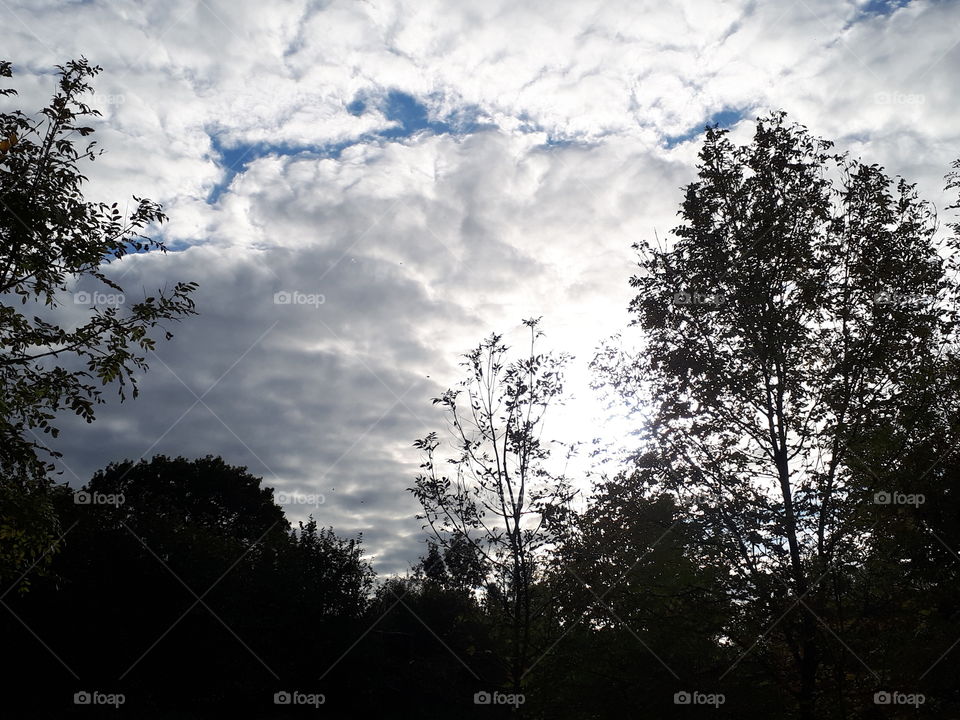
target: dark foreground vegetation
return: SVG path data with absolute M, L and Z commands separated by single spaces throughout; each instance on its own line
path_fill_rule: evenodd
M 293 527 L 260 479 L 216 456 L 112 463 L 81 488 L 56 483 L 44 438 L 59 413 L 74 412 L 91 422 L 104 385 L 134 391 L 158 332 L 194 313 L 189 281 L 124 307 L 91 307 L 86 321 L 61 326 L 57 309 L 78 278 L 124 291 L 102 268 L 130 252 L 165 250 L 149 235 L 164 218 L 158 206 L 141 199 L 131 217 L 82 199 L 79 163 L 97 154 L 86 142 L 84 94 L 96 69 L 79 60 L 62 68 L 58 93 L 40 115 L 0 114 L 0 643 L 4 717 L 275 718 L 289 717 L 768 718 L 947 718 L 960 716 L 960 435 L 960 371 L 957 329 L 958 226 L 942 224 L 912 184 L 840 153 L 779 112 L 758 120 L 752 143 L 739 147 L 719 128 L 707 128 L 695 181 L 686 186 L 677 227 L 667 241 L 640 247 L 630 313 L 643 338 L 631 352 L 613 340 L 595 355 L 596 382 L 637 410 L 633 453 L 622 469 L 596 482 L 584 510 L 540 430 L 552 404 L 562 401 L 565 355 L 543 352 L 539 319 L 526 321 L 530 343 L 517 353 L 495 335 L 464 356 L 464 382 L 435 400 L 446 415 L 448 431 L 416 440 L 424 463 L 408 489 L 422 506 L 424 557 L 405 577 L 376 577 L 358 538 L 343 538 L 313 521 Z M 955 164 L 946 187 L 960 188 Z

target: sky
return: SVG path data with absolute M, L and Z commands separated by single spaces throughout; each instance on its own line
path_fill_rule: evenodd
M 599 343 L 627 329 L 634 244 L 665 236 L 674 226 L 683 186 L 692 181 L 705 123 L 718 123 L 745 143 L 758 116 L 779 108 L 842 150 L 917 182 L 922 195 L 944 209 L 943 176 L 959 154 L 960 2 L 930 0 L 607 2 L 581 0 L 458 2 L 171 0 L 165 2 L 3 0 L 3 57 L 14 63 L 18 107 L 39 110 L 54 88 L 53 66 L 80 55 L 103 67 L 91 104 L 103 114 L 92 123 L 105 154 L 86 170 L 89 199 L 126 202 L 135 194 L 161 202 L 170 219 L 157 232 L 172 252 L 129 256 L 109 270 L 131 292 L 193 280 L 199 316 L 171 327 L 176 339 L 158 345 L 136 401 L 101 405 L 93 426 L 68 417 L 61 420 L 61 478 L 77 487 L 111 460 L 216 454 L 265 478 L 294 522 L 311 514 L 343 535 L 361 534 L 378 573 L 404 572 L 424 550 L 411 487 L 420 461 L 412 441 L 446 425 L 431 400 L 459 379 L 458 357 L 494 330 L 522 345 L 524 318 L 543 316 L 543 348 L 572 353 L 566 406 L 549 419 L 549 433 L 566 440 L 625 439 L 629 425 L 611 416 L 590 389 L 587 365 Z M 582 481 L 589 467 L 585 459 L 573 467 Z

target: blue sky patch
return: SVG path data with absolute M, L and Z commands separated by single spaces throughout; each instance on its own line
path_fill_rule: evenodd
M 441 119 L 431 119 L 426 105 L 410 94 L 397 90 L 391 90 L 381 97 L 360 94 L 345 107 L 349 113 L 357 117 L 376 108 L 395 125 L 387 129 L 365 134 L 343 142 L 320 146 L 296 146 L 288 144 L 254 143 L 240 143 L 225 145 L 219 135 L 211 135 L 211 144 L 224 175 L 207 197 L 207 204 L 214 204 L 229 186 L 236 175 L 244 172 L 252 161 L 270 155 L 287 156 L 307 153 L 320 157 L 338 158 L 343 150 L 352 145 L 377 139 L 396 140 L 409 137 L 423 131 L 438 134 L 464 135 L 497 127 L 491 123 L 481 121 L 482 113 L 478 107 L 472 106 L 461 108 Z
M 347 111 L 352 115 L 359 116 L 367 109 L 367 103 L 363 100 L 358 98 L 346 106 Z
M 386 118 L 391 121 L 397 123 L 396 127 L 388 129 L 379 133 L 382 137 L 393 138 L 407 137 L 421 130 L 430 130 L 438 134 L 448 132 L 447 126 L 441 122 L 433 122 L 429 120 L 426 106 L 418 101 L 411 95 L 393 89 L 388 93 L 381 109 Z
M 358 116 L 374 107 L 379 110 L 389 121 L 396 123 L 394 127 L 375 133 L 374 136 L 389 139 L 397 139 L 409 137 L 421 131 L 426 131 L 436 134 L 446 134 L 463 135 L 494 127 L 492 124 L 482 122 L 480 109 L 474 106 L 462 108 L 440 119 L 430 117 L 427 105 L 412 95 L 395 89 L 378 98 L 359 96 L 347 106 L 348 111 Z
M 666 148 L 672 148 L 681 143 L 694 139 L 704 132 L 705 125 L 717 125 L 722 128 L 730 128 L 745 117 L 745 111 L 726 108 L 715 113 L 702 124 L 698 124 L 687 132 L 677 136 L 668 136 L 666 139 Z
M 208 195 L 206 202 L 211 205 L 216 202 L 230 184 L 236 175 L 245 171 L 248 165 L 256 159 L 271 155 L 280 156 L 289 156 L 307 153 L 323 157 L 337 157 L 351 142 L 338 143 L 325 146 L 296 146 L 284 143 L 273 144 L 269 143 L 239 143 L 232 145 L 224 145 L 220 136 L 211 135 L 211 145 L 217 157 L 216 161 L 224 175 Z
M 910 0 L 869 0 L 860 9 L 862 14 L 869 15 L 887 15 L 891 14 L 898 9 L 909 4 Z

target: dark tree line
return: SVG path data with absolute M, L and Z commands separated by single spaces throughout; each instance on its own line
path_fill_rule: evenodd
M 540 320 L 525 320 L 531 343 L 516 353 L 494 334 L 464 356 L 464 382 L 436 399 L 450 429 L 415 441 L 424 461 L 410 489 L 422 506 L 424 554 L 405 576 L 377 577 L 360 544 L 310 520 L 293 528 L 261 479 L 215 456 L 114 462 L 78 489 L 54 482 L 43 436 L 64 409 L 91 419 L 103 385 L 133 383 L 160 323 L 193 314 L 190 282 L 121 309 L 93 307 L 80 329 L 59 326 L 55 307 L 79 276 L 121 292 L 103 266 L 132 250 L 164 250 L 149 234 L 163 213 L 146 199 L 129 219 L 83 200 L 78 161 L 96 157 L 92 147 L 76 148 L 93 68 L 80 60 L 61 68 L 59 90 L 40 117 L 0 114 L 0 402 L 0 602 L 5 707 L 18 716 L 257 717 L 524 717 L 541 719 L 634 717 L 945 718 L 960 715 L 960 498 L 958 494 L 960 397 L 957 314 L 960 225 L 944 225 L 912 184 L 849 157 L 778 112 L 759 119 L 751 143 L 736 146 L 722 129 L 708 126 L 694 181 L 685 188 L 677 226 L 667 240 L 640 246 L 630 314 L 643 339 L 632 353 L 606 345 L 592 361 L 598 380 L 636 410 L 635 450 L 620 471 L 593 484 L 584 505 L 575 504 L 577 480 L 562 473 L 564 450 L 544 437 L 545 418 L 562 398 L 566 355 L 542 352 Z M 123 698 L 120 709 L 76 701 L 84 690 Z M 946 188 L 960 190 L 960 164 L 955 164 Z

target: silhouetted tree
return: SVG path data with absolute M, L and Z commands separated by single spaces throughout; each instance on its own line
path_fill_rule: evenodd
M 462 364 L 469 373 L 458 389 L 449 390 L 434 401 L 445 409 L 457 454 L 447 459 L 452 472 L 449 476 L 437 467 L 438 435 L 433 432 L 414 444 L 425 452 L 423 471 L 411 489 L 423 508 L 421 519 L 425 519 L 437 543 L 445 549 L 444 559 L 448 568 L 458 573 L 461 587 L 482 580 L 486 585 L 487 602 L 497 605 L 503 624 L 509 628 L 509 667 L 513 689 L 519 689 L 532 652 L 532 627 L 544 608 L 534 605 L 532 594 L 543 552 L 559 537 L 559 529 L 567 522 L 569 503 L 574 494 L 566 478 L 549 472 L 550 445 L 540 437 L 544 416 L 552 402 L 558 402 L 562 393 L 562 369 L 567 357 L 537 353 L 538 320 L 526 320 L 530 333 L 529 352 L 507 364 L 507 349 L 500 335 L 492 335 L 466 356 Z
M 923 707 L 918 710 L 908 706 L 912 716 L 949 717 L 960 713 L 960 694 L 955 681 L 960 665 L 956 642 L 960 617 L 960 561 L 956 555 L 960 542 L 960 365 L 955 347 L 944 352 L 936 369 L 901 389 L 897 416 L 864 431 L 851 444 L 849 466 L 862 501 L 856 522 L 867 539 L 862 545 L 862 560 L 846 574 L 844 592 L 836 594 L 835 614 L 843 624 L 846 647 L 832 647 L 828 698 L 834 706 L 842 706 L 849 717 L 882 717 L 872 699 L 877 689 L 924 695 Z
M 21 658 L 21 666 L 7 669 L 6 678 L 13 684 L 28 684 L 38 673 L 56 680 L 57 687 L 74 690 L 41 698 L 25 695 L 23 701 L 35 709 L 84 710 L 71 705 L 73 691 L 97 688 L 105 692 L 123 692 L 139 716 L 174 717 L 233 714 L 254 708 L 259 716 L 283 715 L 273 703 L 274 692 L 293 689 L 318 690 L 318 678 L 364 630 L 373 574 L 357 540 L 340 538 L 311 519 L 294 532 L 261 479 L 214 457 L 191 460 L 158 456 L 149 461 L 113 463 L 77 492 L 58 485 L 55 496 L 62 523 L 69 529 L 49 577 L 36 581 L 33 591 L 10 606 L 24 625 L 8 614 L 0 623 L 7 654 Z M 349 658 L 328 680 L 331 707 L 351 704 L 358 689 L 356 658 Z
M 127 217 L 114 205 L 85 201 L 80 161 L 94 159 L 99 153 L 92 141 L 78 147 L 77 142 L 93 133 L 83 119 L 99 114 L 82 100 L 92 89 L 88 81 L 101 70 L 81 58 L 59 67 L 58 87 L 49 104 L 35 118 L 18 111 L 0 113 L 0 408 L 0 495 L 19 497 L 2 505 L 0 520 L 0 581 L 6 583 L 34 560 L 41 559 L 58 533 L 49 511 L 45 475 L 52 467 L 43 453 L 42 434 L 58 434 L 51 422 L 59 411 L 68 410 L 92 422 L 95 403 L 102 402 L 100 386 L 115 383 L 123 400 L 128 385 L 136 396 L 136 371 L 146 369 L 145 354 L 156 345 L 151 331 L 166 320 L 175 320 L 195 313 L 190 295 L 196 285 L 186 282 L 131 304 L 123 311 L 123 288 L 105 272 L 104 265 L 133 251 L 166 250 L 162 242 L 143 234 L 153 225 L 166 219 L 156 203 L 135 197 L 136 209 Z M 70 303 L 90 308 L 82 320 L 59 309 L 70 286 L 86 278 L 111 292 L 101 304 L 92 293 L 75 293 Z M 0 77 L 12 77 L 12 63 L 0 60 Z M 0 89 L 3 96 L 16 95 L 15 89 Z
M 442 717 L 496 718 L 510 716 L 510 708 L 475 704 L 474 697 L 477 692 L 499 687 L 509 679 L 501 660 L 501 649 L 497 629 L 478 597 L 416 571 L 412 576 L 388 578 L 379 584 L 368 614 L 372 630 L 357 650 L 363 658 L 370 684 L 375 687 L 369 707 L 375 717 L 385 696 L 403 699 L 391 711 L 391 715 L 405 718 Z M 436 567 L 436 555 L 428 550 L 422 561 L 432 558 Z
M 825 644 L 843 631 L 842 623 L 825 625 L 832 596 L 842 588 L 842 568 L 857 562 L 870 532 L 854 523 L 864 501 L 851 477 L 849 448 L 865 429 L 897 421 L 899 393 L 917 377 L 929 372 L 954 330 L 955 285 L 947 279 L 935 240 L 935 214 L 906 181 L 891 179 L 879 168 L 830 152 L 831 145 L 775 113 L 759 120 L 752 143 L 735 147 L 723 129 L 708 128 L 696 180 L 687 187 L 674 237 L 666 247 L 644 247 L 639 274 L 630 280 L 637 293 L 630 310 L 647 335 L 636 363 L 620 363 L 602 354 L 598 359 L 613 384 L 630 394 L 645 388 L 652 418 L 646 430 L 649 444 L 666 458 L 659 482 L 702 519 L 732 567 L 729 590 L 746 611 L 734 640 L 751 653 L 765 650 L 755 639 L 782 615 L 774 630 L 786 651 L 769 650 L 770 668 L 782 672 L 796 694 L 800 718 L 814 718 Z
M 674 696 L 677 692 L 724 693 L 724 703 L 707 711 L 713 717 L 741 717 L 753 707 L 776 708 L 783 700 L 754 672 L 721 684 L 720 677 L 738 655 L 725 634 L 733 608 L 723 579 L 728 570 L 716 548 L 702 542 L 704 534 L 700 519 L 687 516 L 669 493 L 653 493 L 657 469 L 649 456 L 642 467 L 601 484 L 556 554 L 549 577 L 559 639 L 531 672 L 530 708 L 549 718 L 612 718 L 639 714 L 657 717 L 684 717 L 688 709 L 675 705 Z M 691 717 L 706 711 L 697 706 Z

